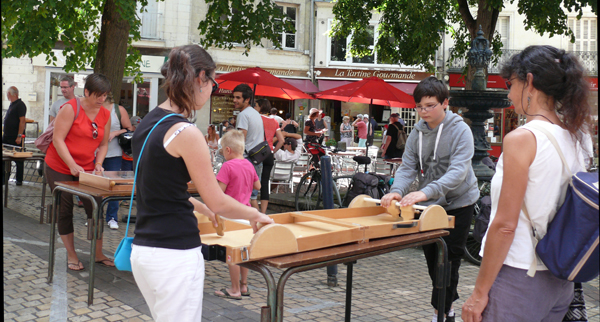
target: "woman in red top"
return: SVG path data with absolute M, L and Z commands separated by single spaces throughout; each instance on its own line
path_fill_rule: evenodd
M 270 147 L 272 152 L 274 153 L 281 148 L 285 140 L 280 130 L 279 123 L 273 118 L 269 117 L 271 108 L 270 102 L 266 99 L 258 99 L 256 103 L 255 109 L 260 113 L 262 117 L 266 140 Z M 260 201 L 261 199 L 260 209 L 261 213 L 266 213 L 269 200 L 270 187 L 269 182 L 271 171 L 274 165 L 274 157 L 272 153 L 268 158 L 263 161 L 263 168 L 261 178 L 261 182 Z M 273 148 L 274 137 L 277 137 L 277 145 Z
M 57 181 L 78 181 L 79 173 L 85 171 L 103 171 L 102 164 L 106 156 L 110 131 L 110 112 L 102 106 L 111 88 L 109 80 L 103 74 L 91 74 L 86 79 L 83 98 L 75 98 L 63 105 L 56 117 L 52 143 L 49 146 L 45 160 L 45 171 L 46 179 L 53 191 Z M 75 251 L 74 242 L 73 211 L 73 195 L 68 193 L 62 193 L 58 219 L 58 231 L 67 251 L 69 269 L 77 271 L 84 269 L 83 265 L 79 260 Z M 113 262 L 102 253 L 102 240 L 97 240 L 95 262 L 105 266 L 114 266 Z M 92 205 L 90 200 L 84 200 L 84 206 L 88 219 L 92 218 Z M 96 200 L 100 204 L 101 200 Z

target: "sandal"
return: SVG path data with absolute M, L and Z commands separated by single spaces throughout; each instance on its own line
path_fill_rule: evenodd
M 96 261 L 95 262 L 95 263 L 105 267 L 115 267 L 113 260 L 112 260 L 108 258 L 102 260 Z M 111 264 L 113 265 L 108 265 Z
M 79 261 L 76 263 L 66 263 L 68 264 L 67 266 L 69 270 L 78 271 L 80 271 L 84 269 L 83 264 Z
M 226 288 L 223 288 L 219 291 L 223 294 L 216 293 L 218 292 L 216 290 L 214 294 L 218 297 L 227 298 L 229 299 L 240 300 L 243 298 L 240 296 L 233 296 L 229 294 Z
M 250 294 L 249 287 L 247 283 L 242 283 L 240 280 L 240 291 L 242 286 L 246 286 L 247 290 L 246 292 L 241 292 L 241 296 L 250 296 Z

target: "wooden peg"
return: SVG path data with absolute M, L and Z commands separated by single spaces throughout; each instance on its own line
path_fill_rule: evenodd
M 224 236 L 224 232 L 225 228 L 224 220 L 221 217 L 221 216 L 215 214 L 215 220 L 217 223 L 217 227 L 215 228 L 217 235 L 222 236 Z

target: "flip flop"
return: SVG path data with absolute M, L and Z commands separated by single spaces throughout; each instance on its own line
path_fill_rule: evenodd
M 237 300 L 241 300 L 242 298 L 242 296 L 233 296 L 229 294 L 226 288 L 223 288 L 219 291 L 223 294 L 220 294 L 215 291 L 216 292 L 214 294 L 218 297 L 232 299 Z
M 242 283 L 240 280 L 240 286 L 246 286 L 247 290 L 246 292 L 241 292 L 241 296 L 250 296 L 250 294 L 249 287 L 247 283 Z M 241 290 L 241 287 L 240 288 Z
M 95 263 L 105 267 L 115 267 L 113 260 L 107 258 L 102 260 L 96 261 L 95 262 Z M 112 265 L 108 265 L 107 262 L 110 263 L 112 263 Z
M 78 271 L 80 271 L 84 269 L 84 268 L 81 262 L 79 261 L 76 263 L 68 263 L 67 267 L 68 267 L 69 270 Z

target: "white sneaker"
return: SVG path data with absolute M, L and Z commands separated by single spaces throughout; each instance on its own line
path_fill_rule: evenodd
M 110 229 L 115 229 L 115 230 L 119 228 L 118 223 L 113 219 L 112 219 L 108 222 L 108 227 L 109 225 Z

